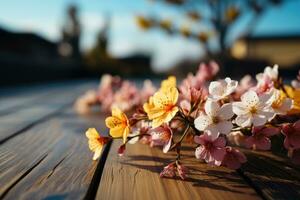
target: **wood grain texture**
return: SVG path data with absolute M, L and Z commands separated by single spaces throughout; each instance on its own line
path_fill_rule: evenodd
M 23 86 L 8 88 L 4 91 L 0 90 L 0 116 L 6 115 L 10 113 L 15 112 L 31 104 L 35 103 L 39 103 L 44 100 L 48 98 L 52 98 L 51 93 L 55 93 L 59 92 L 66 91 L 69 89 L 72 89 L 73 84 L 67 82 L 65 83 L 60 83 L 44 84 L 37 86 Z M 79 83 L 73 83 L 78 86 Z
M 162 169 L 164 165 L 168 164 L 175 157 L 174 153 L 163 154 L 161 150 L 155 148 L 151 148 L 143 144 L 128 145 L 126 151 L 126 156 L 120 157 L 116 154 L 120 141 L 114 141 L 111 148 L 104 167 L 96 199 L 141 199 L 145 200 L 150 199 L 173 199 L 171 200 L 181 199 L 261 199 L 252 188 L 235 172 L 222 167 L 211 167 L 195 159 L 193 154 L 193 150 L 188 146 L 184 148 L 183 154 L 185 157 L 182 162 L 190 169 L 187 180 L 183 181 L 177 178 L 176 179 L 160 178 L 159 173 Z
M 62 85 L 60 89 L 50 90 L 47 95 L 44 95 L 43 98 L 39 98 L 39 101 L 33 101 L 25 106 L 22 107 L 15 111 L 1 116 L 0 119 L 0 144 L 4 142 L 8 139 L 21 132 L 29 128 L 37 122 L 43 120 L 48 117 L 54 115 L 58 112 L 63 108 L 69 105 L 69 106 L 73 104 L 74 100 L 79 96 L 79 94 L 86 90 L 87 88 L 91 88 L 94 84 L 89 83 L 87 84 L 78 84 L 73 86 L 72 90 L 68 87 L 63 87 Z
M 294 165 L 286 158 L 274 155 L 270 152 L 243 150 L 246 153 L 248 160 L 247 164 L 242 167 L 240 173 L 251 181 L 254 187 L 257 188 L 265 199 L 300 199 L 300 167 Z
M 92 152 L 88 149 L 87 140 L 84 133 L 87 127 L 95 127 L 103 131 L 103 116 L 78 116 L 71 110 L 70 110 L 39 124 L 19 135 L 18 135 L 4 143 L 0 148 L 0 197 L 7 199 L 81 199 L 86 195 L 91 183 L 98 161 L 92 161 Z

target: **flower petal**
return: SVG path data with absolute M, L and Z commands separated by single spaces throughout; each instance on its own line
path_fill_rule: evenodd
M 260 134 L 264 134 L 265 136 L 270 137 L 274 135 L 276 135 L 280 133 L 280 129 L 275 127 L 265 127 L 267 128 L 263 128 L 260 133 Z
M 251 125 L 252 123 L 252 116 L 248 114 L 244 114 L 246 115 L 240 115 L 236 117 L 235 121 L 237 125 L 243 127 L 247 127 Z
M 212 116 L 217 116 L 217 114 L 220 108 L 220 106 L 218 102 L 211 100 L 207 100 L 205 104 L 205 111 L 207 115 Z
M 248 111 L 248 110 L 246 106 L 241 102 L 235 102 L 233 103 L 232 104 L 232 108 L 233 112 L 237 115 L 243 115 L 249 112 Z
M 123 137 L 124 129 L 125 128 L 121 126 L 117 126 L 113 128 L 110 128 L 110 135 L 115 138 L 122 137 Z
M 198 159 L 205 159 L 206 158 L 207 150 L 203 147 L 205 146 L 200 146 L 196 148 L 195 153 L 195 157 Z
M 95 139 L 91 139 L 88 141 L 89 149 L 94 152 L 95 152 L 98 147 L 102 146 L 99 142 L 99 141 Z
M 172 142 L 172 137 L 171 137 L 168 142 L 168 143 L 165 144 L 163 148 L 163 153 L 167 153 L 170 149 Z
M 234 114 L 232 110 L 232 104 L 228 103 L 226 104 L 224 104 L 218 111 L 217 115 L 223 120 L 227 120 L 232 118 Z
M 222 97 L 224 94 L 225 89 L 226 85 L 226 83 L 223 79 L 223 82 L 219 81 L 212 81 L 209 86 L 209 94 L 210 94 L 214 97 Z
M 253 136 L 251 136 L 247 137 L 244 141 L 244 143 L 243 143 L 245 147 L 250 149 L 251 147 L 252 149 L 255 140 Z
M 164 108 L 164 106 L 169 105 L 175 105 L 177 103 L 178 97 L 178 92 L 177 88 L 173 87 L 163 90 L 161 90 L 155 93 L 153 97 L 153 103 L 155 107 L 160 108 Z
M 251 90 L 249 90 L 249 91 L 245 93 L 241 96 L 241 100 L 245 105 L 250 106 L 248 107 L 254 106 L 259 103 L 259 99 L 256 93 L 257 92 L 255 92 Z
M 113 116 L 109 116 L 111 117 L 107 117 L 105 120 L 106 126 L 109 128 L 113 128 L 117 126 L 120 126 L 121 122 L 121 120 Z
M 220 137 L 216 139 L 216 141 L 215 139 L 213 143 L 215 147 L 225 147 L 226 143 L 226 139 L 225 141 L 224 137 Z
M 253 117 L 253 125 L 255 126 L 259 126 L 264 125 L 267 121 L 267 120 L 266 116 L 262 115 L 254 114 Z
M 116 117 L 120 119 L 124 118 L 124 113 L 117 107 L 113 107 L 112 110 L 112 116 Z
M 195 126 L 198 130 L 203 131 L 212 123 L 211 118 L 209 117 L 203 113 L 201 113 L 194 121 Z
M 227 134 L 230 133 L 231 129 L 232 131 L 233 126 L 231 122 L 229 121 L 222 121 L 218 123 L 217 126 L 218 131 L 223 134 Z
M 213 160 L 220 161 L 222 161 L 226 153 L 226 151 L 224 147 L 220 148 L 214 148 L 211 152 L 211 156 L 215 159 Z M 220 163 L 218 162 L 214 164 L 218 166 L 221 164 L 222 163 L 218 164 Z
M 206 130 L 207 130 L 206 134 L 210 137 L 211 140 L 216 140 L 214 139 L 218 138 L 220 132 L 219 131 L 217 125 L 213 124 L 212 124 L 208 126 Z
M 194 138 L 194 142 L 198 144 L 202 144 L 202 146 L 205 142 L 203 138 L 204 137 L 199 136 L 195 136 Z
M 97 160 L 101 155 L 102 149 L 102 147 L 100 147 L 96 149 L 93 157 L 93 160 Z
M 238 81 L 232 80 L 228 77 L 224 79 L 226 80 L 225 81 L 227 84 L 226 91 L 226 95 L 229 95 L 234 92 L 238 85 Z
M 257 112 L 257 116 L 258 115 L 264 116 L 267 120 L 271 120 L 274 116 L 275 115 L 276 115 L 273 111 L 263 108 L 261 110 L 260 108 Z
M 99 138 L 99 134 L 95 128 L 89 128 L 86 132 L 86 137 L 89 139 L 94 139 Z
M 173 104 L 174 106 L 176 104 L 178 99 L 179 93 L 176 87 L 172 87 L 169 89 L 170 95 L 170 97 Z

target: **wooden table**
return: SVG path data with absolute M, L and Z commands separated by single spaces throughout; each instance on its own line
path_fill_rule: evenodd
M 103 132 L 107 133 L 104 123 L 105 116 L 101 114 L 93 114 L 86 116 L 77 115 L 72 107 L 75 99 L 87 89 L 96 87 L 96 81 L 74 81 L 70 82 L 47 84 L 40 86 L 0 89 L 0 199 L 45 199 L 50 200 L 55 199 L 144 199 L 175 199 L 300 199 L 300 168 L 293 165 L 286 159 L 264 152 L 245 151 L 248 157 L 249 162 L 237 171 L 231 170 L 221 167 L 211 167 L 196 160 L 191 147 L 186 145 L 183 153 L 186 157 L 183 161 L 190 170 L 187 180 L 160 178 L 158 173 L 174 156 L 172 152 L 163 155 L 160 150 L 140 144 L 127 146 L 126 156 L 119 157 L 116 152 L 121 140 L 105 146 L 100 161 L 92 161 L 92 154 L 88 148 L 85 130 L 89 127 L 95 127 Z

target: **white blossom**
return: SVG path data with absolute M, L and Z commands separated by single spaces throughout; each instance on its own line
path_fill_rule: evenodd
M 223 134 L 228 134 L 231 130 L 233 126 L 231 120 L 229 120 L 233 117 L 234 113 L 232 111 L 232 105 L 228 103 L 223 105 L 222 106 L 221 108 L 217 101 L 207 100 L 205 104 L 205 113 L 203 112 L 195 119 L 194 123 L 196 128 L 201 131 L 206 131 L 208 135 L 212 137 L 213 138 L 217 138 L 221 132 Z
M 263 73 L 260 73 L 256 75 L 256 78 L 258 82 L 264 81 L 267 78 L 271 79 L 272 81 L 276 81 L 278 78 L 278 73 L 279 75 L 278 70 L 279 67 L 276 63 L 273 67 L 273 68 L 269 66 L 268 66 L 265 68 Z
M 236 124 L 242 127 L 247 127 L 252 125 L 253 124 L 255 126 L 259 126 L 263 125 L 270 119 L 274 116 L 271 106 L 271 100 L 270 102 L 271 95 L 267 94 L 266 94 L 259 96 L 254 91 L 250 90 L 242 95 L 241 97 L 241 101 L 239 102 L 234 102 L 233 105 L 233 111 L 237 116 L 235 120 Z
M 213 99 L 214 100 L 218 100 L 223 99 L 229 95 L 234 92 L 238 85 L 238 82 L 227 77 L 223 80 L 215 81 L 211 82 L 209 86 L 209 98 Z

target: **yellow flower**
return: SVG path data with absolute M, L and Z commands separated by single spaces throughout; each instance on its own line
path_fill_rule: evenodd
M 122 137 L 123 137 L 123 143 L 125 143 L 128 135 L 130 131 L 130 127 L 129 122 L 126 115 L 119 109 L 115 107 L 115 108 L 112 109 L 112 116 L 106 118 L 105 122 L 107 127 L 110 128 L 110 135 L 115 138 Z
M 146 102 L 143 106 L 145 112 L 148 113 L 153 109 L 154 109 L 153 97 L 152 96 L 149 98 L 149 102 L 148 103 Z
M 160 90 L 168 89 L 172 87 L 175 87 L 176 89 L 176 77 L 174 76 L 169 76 L 168 79 L 164 80 L 161 82 L 161 86 Z
M 175 87 L 171 87 L 167 89 L 165 89 L 159 90 L 159 91 L 155 93 L 153 97 L 150 97 L 149 102 L 144 104 L 143 108 L 147 114 L 149 119 L 152 120 L 152 127 L 154 128 L 159 126 L 163 124 L 164 123 L 168 123 L 175 116 L 179 109 L 176 105 L 178 98 L 178 91 Z
M 94 152 L 93 160 L 97 160 L 100 156 L 102 151 L 103 146 L 108 142 L 108 137 L 103 137 L 99 134 L 95 128 L 89 128 L 86 132 L 86 136 L 88 139 L 89 149 L 93 152 Z
M 293 104 L 292 109 L 287 113 L 289 114 L 293 114 L 300 113 L 300 89 L 295 89 L 287 85 L 284 86 L 284 87 L 287 94 L 289 98 L 291 98 L 293 100 Z

